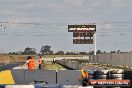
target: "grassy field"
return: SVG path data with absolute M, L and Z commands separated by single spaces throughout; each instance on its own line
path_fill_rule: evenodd
M 23 55 L 12 55 L 4 54 L 0 54 L 0 63 L 8 63 L 17 62 L 21 62 L 25 61 L 27 56 Z
M 52 64 L 52 62 L 46 62 L 43 67 L 48 70 L 57 70 L 66 69 L 61 66 L 62 65 L 56 64 Z
M 25 62 L 27 58 L 29 55 L 14 55 L 4 54 L 0 54 L 0 63 L 6 63 L 19 62 Z M 88 56 L 86 55 L 45 55 L 42 57 L 46 58 L 50 58 L 63 57 L 79 57 Z M 34 56 L 36 59 L 40 57 L 38 56 L 32 55 L 30 56 Z
M 78 57 L 89 56 L 87 55 L 44 55 L 43 57 L 51 58 L 60 57 Z

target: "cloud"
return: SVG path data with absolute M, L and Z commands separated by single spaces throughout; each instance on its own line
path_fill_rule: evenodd
M 79 6 L 83 5 L 86 0 L 63 0 L 65 4 L 66 2 L 67 4 L 68 5 Z
M 105 24 L 104 27 L 104 29 L 109 29 L 113 26 L 110 24 Z
M 34 9 L 35 5 L 35 4 L 30 2 L 28 3 L 27 3 L 23 6 L 27 8 L 32 8 L 33 7 Z
M 121 0 L 112 0 L 112 3 L 115 4 L 120 4 L 121 2 Z
M 26 36 L 23 34 L 14 34 L 13 36 L 21 37 L 22 36 Z
M 55 12 L 62 11 L 63 10 L 62 6 L 59 4 L 48 4 L 47 7 L 48 10 L 53 11 L 57 11 Z
M 93 6 L 97 7 L 98 6 L 102 3 L 101 2 L 93 1 Z
M 125 6 L 126 5 L 126 1 L 124 0 L 112 0 L 111 3 L 112 1 L 112 6 L 119 7 Z M 125 1 L 125 2 L 124 3 L 124 1 Z
M 102 34 L 96 36 L 102 36 L 106 37 L 107 36 L 112 36 L 107 34 L 104 34 L 100 35 Z
M 112 28 L 112 24 L 110 23 L 106 23 L 104 24 L 96 24 L 98 25 L 97 28 L 98 29 L 111 29 Z
M 26 24 L 29 23 L 30 20 L 27 19 L 23 17 L 19 17 L 15 16 L 15 17 L 8 18 L 7 23 L 6 27 L 7 26 L 9 28 L 17 28 L 21 26 L 20 25 L 20 24 L 25 25 L 24 23 L 26 22 Z M 21 27 L 24 28 L 22 25 Z
M 122 1 L 124 0 L 113 0 L 109 1 L 103 0 L 97 1 L 99 0 L 54 0 L 56 1 L 50 0 L 25 0 L 21 1 L 13 0 L 13 5 L 3 4 L 4 8 L 7 8 L 7 11 L 6 9 L 1 10 L 1 12 L 4 12 L 4 13 L 1 18 L 6 15 L 7 19 L 8 19 L 10 23 L 10 21 L 14 21 L 15 23 L 23 21 L 22 22 L 26 21 L 25 22 L 25 23 L 28 22 L 49 22 L 63 22 L 61 21 L 69 22 L 78 23 L 94 22 L 102 20 L 107 20 L 117 18 L 118 13 L 121 14 L 119 17 L 122 15 L 121 9 L 115 9 L 114 11 L 114 7 L 111 6 L 113 5 L 119 5 L 125 2 Z M 7 0 L 3 2 L 6 2 L 11 3 L 11 1 L 9 0 Z M 105 24 L 107 28 L 110 26 Z M 10 7 L 11 7 L 11 10 L 8 10 Z M 112 2 L 112 4 L 111 3 L 108 2 Z M 1 3 L 0 6 L 1 8 Z M 127 1 L 128 3 L 128 0 Z
M 118 34 L 121 35 L 127 35 L 125 34 Z
M 24 7 L 30 10 L 31 9 L 33 11 L 37 11 L 35 10 L 40 11 L 38 10 L 43 11 L 61 11 L 62 9 L 62 5 L 60 4 L 63 4 L 59 2 L 60 0 L 53 1 L 51 0 L 29 0 L 25 1 Z

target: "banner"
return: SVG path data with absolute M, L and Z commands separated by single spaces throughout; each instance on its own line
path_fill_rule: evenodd
M 96 25 L 68 25 L 68 32 L 88 32 L 92 33 L 96 32 Z
M 91 85 L 92 85 L 95 86 L 93 85 L 98 86 L 130 86 L 130 80 L 118 80 L 112 79 L 114 80 L 90 80 Z

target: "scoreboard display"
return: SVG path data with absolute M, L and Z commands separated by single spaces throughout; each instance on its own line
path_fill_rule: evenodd
M 73 37 L 93 37 L 93 33 L 87 33 L 83 32 L 85 33 L 81 32 L 73 32 Z
M 93 39 L 73 39 L 73 44 L 93 44 Z
M 68 25 L 68 32 L 73 32 L 73 36 L 74 40 L 73 38 L 73 44 L 94 44 L 93 37 L 93 36 L 96 31 L 96 25 Z
M 68 32 L 96 32 L 96 25 L 68 25 Z

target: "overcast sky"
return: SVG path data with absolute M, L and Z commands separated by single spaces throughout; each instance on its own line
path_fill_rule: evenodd
M 127 51 L 132 51 L 132 0 L 0 0 L 0 25 L 4 25 L 4 28 L 0 27 L 0 48 L 6 52 L 21 51 L 25 51 L 23 50 L 27 47 L 36 48 L 39 53 L 41 47 L 44 45 L 49 45 L 53 47 L 51 49 L 55 52 L 59 50 L 70 51 L 77 51 L 75 52 L 84 51 L 88 52 L 92 50 L 93 50 L 93 45 L 86 45 L 88 44 L 80 45 L 74 45 L 72 41 L 73 41 L 72 33 L 68 32 L 68 27 L 67 29 L 68 24 L 83 24 L 96 23 L 97 27 L 97 50 L 99 49 L 103 51 L 112 51 L 116 50 Z

